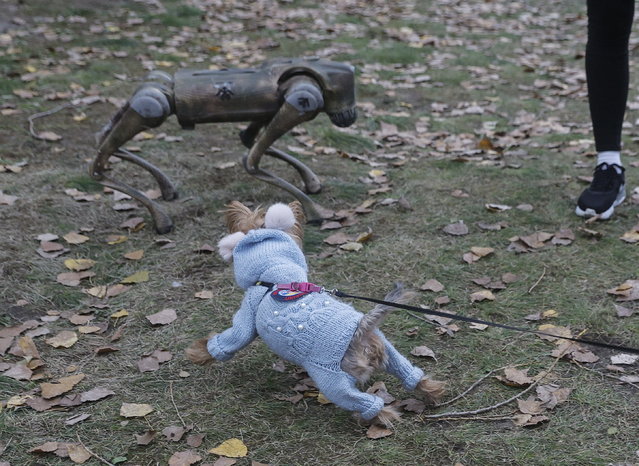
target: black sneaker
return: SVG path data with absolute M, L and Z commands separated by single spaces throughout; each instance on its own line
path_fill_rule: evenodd
M 581 216 L 593 216 L 597 215 L 604 220 L 612 216 L 615 207 L 622 203 L 625 198 L 625 183 L 624 168 L 616 164 L 601 163 L 596 167 L 590 187 L 583 191 L 578 200 L 578 204 L 575 210 L 576 215 Z

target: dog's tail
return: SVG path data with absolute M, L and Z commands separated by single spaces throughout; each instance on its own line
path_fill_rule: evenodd
M 377 304 L 371 311 L 364 315 L 358 326 L 353 339 L 360 339 L 364 336 L 370 333 L 380 326 L 384 319 L 394 308 L 387 305 Z M 394 289 L 389 292 L 385 297 L 385 301 L 393 302 L 403 304 L 407 303 L 413 299 L 415 295 L 414 291 L 407 290 L 402 283 L 396 283 Z

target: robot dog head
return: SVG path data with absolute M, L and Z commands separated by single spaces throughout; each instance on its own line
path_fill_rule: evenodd
M 348 64 L 315 58 L 306 58 L 302 59 L 292 59 L 276 60 L 270 63 L 282 67 L 280 81 L 285 80 L 294 75 L 307 75 L 315 79 L 322 88 L 324 101 L 324 110 L 334 125 L 341 127 L 346 127 L 351 125 L 356 121 L 357 117 L 355 98 L 355 86 L 354 67 Z

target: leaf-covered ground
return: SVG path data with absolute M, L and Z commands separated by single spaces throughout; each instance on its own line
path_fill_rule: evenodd
M 639 364 L 636 356 L 599 348 L 396 311 L 382 329 L 413 362 L 450 386 L 446 405 L 427 410 L 392 378 L 380 374 L 371 381 L 372 389 L 405 413 L 393 430 L 369 428 L 327 402 L 303 372 L 273 356 L 261 342 L 255 342 L 230 362 L 203 368 L 186 362 L 182 351 L 193 340 L 227 327 L 242 298 L 230 269 L 213 249 L 225 229 L 219 212 L 231 199 L 254 205 L 291 200 L 284 193 L 244 174 L 240 161 L 239 124 L 217 124 L 182 132 L 174 119 L 126 144 L 167 172 L 179 185 L 180 198 L 165 205 L 177 227 L 169 235 L 156 235 L 144 208 L 90 180 L 85 169 L 95 154 L 94 135 L 138 85 L 145 73 L 154 69 L 252 67 L 272 57 L 319 56 L 356 65 L 359 120 L 353 127 L 338 131 L 323 114 L 277 142 L 316 170 L 325 185 L 316 202 L 337 212 L 334 219 L 306 229 L 305 245 L 313 282 L 379 298 L 398 280 L 419 291 L 418 305 L 566 336 L 579 336 L 638 347 L 639 320 L 637 143 L 639 136 L 639 67 L 635 61 L 636 40 L 631 41 L 631 90 L 623 138 L 629 196 L 611 221 L 586 223 L 572 214 L 575 201 L 592 172 L 594 150 L 587 107 L 583 57 L 586 32 L 585 5 L 580 1 L 421 1 L 333 0 L 321 1 L 147 0 L 0 2 L 0 307 L 0 464 L 359 464 L 631 464 L 639 462 Z M 113 174 L 145 191 L 157 189 L 145 175 L 123 162 L 113 164 Z M 268 168 L 299 182 L 282 164 L 268 161 Z

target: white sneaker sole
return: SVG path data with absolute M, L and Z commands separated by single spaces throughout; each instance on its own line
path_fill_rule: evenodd
M 614 213 L 614 208 L 622 203 L 625 199 L 625 185 L 623 185 L 620 190 L 617 198 L 614 202 L 609 209 L 599 214 L 596 213 L 594 209 L 588 208 L 582 210 L 578 205 L 575 210 L 575 214 L 581 217 L 589 217 L 598 216 L 600 219 L 605 220 L 609 219 Z

